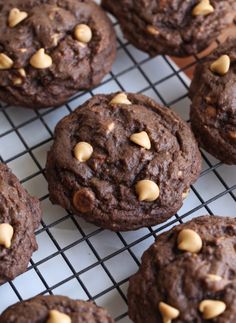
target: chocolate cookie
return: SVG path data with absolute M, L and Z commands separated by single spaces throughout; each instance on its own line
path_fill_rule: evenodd
M 0 164 L 0 284 L 13 279 L 18 275 L 26 271 L 31 255 L 37 248 L 37 244 L 35 238 L 34 231 L 39 225 L 41 217 L 41 212 L 38 200 L 30 196 L 21 185 L 17 178 L 10 171 L 7 166 Z
M 228 164 L 236 164 L 236 115 L 235 98 L 236 76 L 236 40 L 229 40 L 223 44 L 210 55 L 197 65 L 190 90 L 190 97 L 192 98 L 191 115 L 192 128 L 198 140 L 199 144 L 218 159 Z
M 114 322 L 105 309 L 97 306 L 91 302 L 73 300 L 67 297 L 61 296 L 38 296 L 31 299 L 14 305 L 5 310 L 0 317 L 0 323 L 48 323 L 61 323 L 59 322 L 68 323 L 114 323 Z
M 116 47 L 116 37 L 111 22 L 99 6 L 91 0 L 0 0 L 0 99 L 8 103 L 33 108 L 39 108 L 62 105 L 71 95 L 82 89 L 88 89 L 100 83 L 101 79 L 109 72 L 115 57 Z
M 135 46 L 153 56 L 160 54 L 166 54 L 176 56 L 186 56 L 198 53 L 209 46 L 212 41 L 216 38 L 225 27 L 232 23 L 235 15 L 236 4 L 234 0 L 192 0 L 190 1 L 182 0 L 102 0 L 102 6 L 116 16 L 120 24 L 126 38 Z
M 215 216 L 203 216 L 183 225 L 176 226 L 171 230 L 160 235 L 157 240 L 143 255 L 140 269 L 131 279 L 128 294 L 129 314 L 134 323 L 141 323 L 145 322 L 154 323 L 170 322 L 174 323 L 193 322 L 198 323 L 210 321 L 220 323 L 234 323 L 236 316 L 236 255 L 235 251 L 236 239 L 236 224 L 235 219 Z
M 121 230 L 129 230 L 157 224 L 166 220 L 173 215 L 181 206 L 191 183 L 199 176 L 201 161 L 200 154 L 194 138 L 187 124 L 168 108 L 162 107 L 148 97 L 142 95 L 121 93 L 108 95 L 97 95 L 85 103 L 71 114 L 60 121 L 55 130 L 55 141 L 48 155 L 46 170 L 51 201 L 73 212 L 96 225 L 116 231 Z

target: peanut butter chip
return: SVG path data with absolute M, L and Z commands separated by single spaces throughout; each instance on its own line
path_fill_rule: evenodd
M 163 302 L 160 302 L 159 305 L 159 310 L 161 314 L 163 319 L 163 323 L 171 323 L 172 321 L 173 320 L 179 317 L 180 313 L 181 312 L 177 309 Z
M 118 94 L 111 100 L 110 104 L 113 105 L 121 104 L 128 105 L 132 104 L 128 99 L 127 95 L 124 93 L 120 93 Z
M 112 122 L 108 124 L 106 131 L 107 134 L 111 133 L 115 128 L 115 124 L 116 123 Z
M 74 151 L 74 155 L 77 160 L 81 162 L 85 162 L 90 159 L 93 153 L 93 148 L 89 143 L 85 142 L 80 142 L 75 146 Z
M 80 24 L 76 26 L 75 31 L 75 38 L 80 42 L 85 43 L 89 43 L 91 41 L 92 37 L 92 32 L 91 28 L 88 25 L 84 24 Z
M 225 303 L 221 301 L 211 300 L 203 300 L 199 305 L 199 310 L 202 314 L 203 312 L 203 317 L 205 320 L 209 320 L 217 317 L 222 314 L 225 310 L 226 309 L 226 305 Z
M 136 144 L 140 146 L 149 150 L 151 147 L 151 143 L 148 135 L 147 132 L 143 131 L 139 133 L 136 133 L 130 136 L 130 140 Z
M 0 70 L 4 70 L 11 69 L 14 63 L 11 58 L 10 58 L 6 55 L 4 53 L 0 53 Z
M 23 82 L 21 78 L 16 78 L 13 80 L 13 84 L 16 85 L 21 85 Z
M 21 69 L 18 69 L 19 74 L 23 77 L 26 77 L 26 72 L 24 68 L 19 68 Z
M 25 48 L 21 48 L 18 50 L 22 53 L 28 52 L 27 51 L 27 49 Z
M 62 36 L 60 34 L 56 33 L 51 36 L 53 46 L 57 46 L 60 38 Z
M 52 64 L 52 58 L 48 55 L 45 53 L 45 49 L 41 48 L 31 57 L 30 62 L 31 66 L 37 69 L 44 69 L 49 68 Z
M 208 274 L 207 276 L 207 280 L 212 281 L 210 282 L 215 282 L 223 280 L 222 279 L 222 277 L 218 275 L 212 274 Z
M 1 225 L 0 223 L 0 245 L 1 245 L 8 249 L 11 247 L 11 243 L 14 232 L 13 228 L 10 224 L 6 223 L 2 223 Z
M 223 76 L 228 73 L 228 72 L 230 68 L 230 57 L 227 55 L 222 55 L 222 56 L 211 64 L 210 69 L 212 72 L 217 74 L 221 76 Z
M 76 209 L 81 212 L 84 213 L 85 213 L 89 212 L 93 210 L 95 201 L 95 197 L 94 193 L 90 190 L 86 188 L 82 188 L 74 193 L 73 200 L 73 204 L 75 208 Z
M 139 198 L 139 201 L 145 201 L 150 202 L 154 201 L 159 197 L 160 193 L 160 191 L 158 185 L 154 182 L 150 180 L 141 180 L 136 184 L 135 188 Z
M 183 229 L 178 235 L 177 241 L 178 247 L 179 250 L 186 251 L 193 253 L 199 253 L 202 248 L 202 240 L 200 236 L 194 231 L 190 229 Z
M 12 28 L 14 27 L 27 18 L 28 16 L 27 12 L 21 11 L 19 9 L 15 8 L 13 8 L 10 12 L 9 14 L 8 21 L 9 26 Z
M 56 310 L 51 310 L 49 313 L 49 320 L 48 318 L 47 323 L 71 323 L 72 321 L 70 317 L 66 314 L 60 312 Z
M 154 36 L 158 36 L 160 33 L 158 29 L 157 28 L 157 27 L 150 25 L 148 25 L 147 28 L 147 32 L 152 35 Z
M 214 12 L 214 7 L 211 5 L 209 0 L 200 0 L 199 4 L 196 5 L 193 10 L 192 13 L 193 16 L 205 16 L 210 14 Z

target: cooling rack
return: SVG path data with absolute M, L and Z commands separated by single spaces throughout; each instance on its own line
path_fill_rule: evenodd
M 187 95 L 190 82 L 189 78 L 196 63 L 203 55 L 177 61 L 178 65 L 170 58 L 165 56 L 160 56 L 151 59 L 147 55 L 131 46 L 123 37 L 117 22 L 113 19 L 114 25 L 117 32 L 118 50 L 118 56 L 111 73 L 106 77 L 100 85 L 91 91 L 78 93 L 64 105 L 57 109 L 50 109 L 35 111 L 8 106 L 1 103 L 0 110 L 0 160 L 6 163 L 20 179 L 23 185 L 31 194 L 39 197 L 41 201 L 43 210 L 43 220 L 40 227 L 36 233 L 39 250 L 33 254 L 27 272 L 18 277 L 13 281 L 0 286 L 0 312 L 13 303 L 32 297 L 38 294 L 63 294 L 75 299 L 94 300 L 98 305 L 106 307 L 116 321 L 122 323 L 130 322 L 127 313 L 127 299 L 126 294 L 129 277 L 137 271 L 142 253 L 151 245 L 159 234 L 177 224 L 188 221 L 192 218 L 202 214 L 236 216 L 236 167 L 224 165 L 202 150 L 203 164 L 201 176 L 192 187 L 189 195 L 180 211 L 165 223 L 151 228 L 146 228 L 131 232 L 115 233 L 99 228 L 87 223 L 59 207 L 51 204 L 48 197 L 47 183 L 45 179 L 44 170 L 47 152 L 52 144 L 53 130 L 58 121 L 96 93 L 108 93 L 116 91 L 126 91 L 142 93 L 151 97 L 158 102 L 168 106 L 179 114 L 184 120 L 189 121 L 189 110 L 190 102 Z

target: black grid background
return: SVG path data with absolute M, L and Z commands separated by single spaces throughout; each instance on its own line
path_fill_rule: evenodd
M 167 223 L 135 233 L 130 233 L 131 237 L 129 240 L 129 233 L 113 233 L 119 243 L 117 249 L 102 257 L 94 242 L 105 234 L 103 229 L 97 228 L 87 231 L 84 222 L 68 212 L 59 217 L 55 214 L 53 221 L 42 221 L 40 229 L 36 232 L 37 236 L 46 233 L 54 247 L 54 251 L 45 257 L 36 261 L 31 260 L 28 271 L 34 271 L 40 280 L 43 287 L 41 294 L 50 294 L 57 293 L 58 288 L 71 281 L 77 281 L 86 299 L 90 299 L 109 308 L 105 301 L 98 302 L 103 297 L 114 291 L 113 308 L 120 305 L 116 298 L 121 299 L 124 305 L 118 315 L 113 314 L 116 321 L 123 322 L 129 322 L 127 315 L 127 302 L 126 291 L 128 283 L 128 277 L 117 279 L 107 263 L 125 252 L 132 260 L 136 267 L 139 267 L 141 253 L 156 237 L 162 231 L 167 229 L 176 224 L 184 222 L 197 215 L 218 213 L 210 206 L 226 196 L 231 200 L 232 216 L 234 211 L 236 199 L 235 195 L 236 183 L 234 179 L 227 181 L 224 165 L 211 158 L 207 153 L 202 152 L 204 167 L 199 180 L 212 174 L 221 188 L 216 194 L 213 186 L 215 182 L 210 183 L 206 189 L 214 193 L 205 199 L 199 185 L 192 186 L 191 191 L 198 203 L 192 205 L 185 211 L 172 217 Z M 88 96 L 92 96 L 102 88 L 104 90 L 112 81 L 118 90 L 125 91 L 127 90 L 120 80 L 125 75 L 137 70 L 145 81 L 145 86 L 138 92 L 145 93 L 151 91 L 156 100 L 172 108 L 182 106 L 183 111 L 189 108 L 183 105 L 188 103 L 187 97 L 188 83 L 184 72 L 194 67 L 199 58 L 193 56 L 190 62 L 180 69 L 167 57 L 163 56 L 163 64 L 168 67 L 170 73 L 156 82 L 152 82 L 150 78 L 142 67 L 152 59 L 140 53 L 141 61 L 134 53 L 134 48 L 122 38 L 118 25 L 114 20 L 114 25 L 118 34 L 118 51 L 129 60 L 130 66 L 117 73 L 113 72 L 109 74 L 98 88 L 86 93 L 81 91 L 63 106 L 64 115 L 72 112 L 74 107 L 70 104 L 76 101 L 82 103 Z M 28 176 L 21 179 L 22 184 L 27 187 L 27 183 L 41 175 L 44 176 L 44 169 L 35 152 L 51 144 L 53 133 L 52 129 L 46 121 L 53 109 L 37 111 L 31 116 L 30 112 L 26 121 L 21 122 L 16 125 L 9 110 L 12 107 L 2 104 L 0 110 L 0 118 L 4 118 L 9 125 L 9 130 L 2 132 L 0 128 L 0 152 L 4 150 L 1 140 L 14 133 L 18 138 L 23 148 L 21 152 L 5 159 L 0 154 L 0 160 L 10 165 L 22 157 L 28 154 L 35 165 L 37 170 Z M 70 270 L 71 274 L 55 284 L 49 284 L 40 266 L 49 264 L 50 260 L 60 255 Z M 78 271 L 77 272 L 66 253 L 82 243 L 86 243 L 95 258 L 94 262 Z M 93 294 L 81 277 L 90 270 L 98 268 L 98 265 L 104 271 L 111 282 L 110 286 Z M 21 130 L 28 125 L 32 124 L 39 120 L 48 133 L 48 138 L 32 146 L 27 143 Z M 62 247 L 57 238 L 53 233 L 53 228 L 63 223 L 69 219 L 78 233 L 78 239 Z M 186 89 L 186 93 L 171 101 L 167 102 L 157 87 L 165 83 L 167 88 L 172 77 Z M 15 300 L 23 300 L 22 290 L 14 281 L 7 283 L 15 296 Z M 47 187 L 45 183 L 45 193 L 40 199 L 43 203 L 48 200 Z M 235 168 L 231 167 L 227 172 L 235 173 Z M 0 286 L 0 304 L 3 296 Z M 93 280 L 99 279 L 95 274 Z M 126 266 L 126 262 L 119 265 Z M 153 73 L 158 73 L 158 69 Z M 142 244 L 140 250 L 136 252 Z M 31 283 L 26 280 L 26 284 Z M 170 85 L 173 86 L 173 80 Z

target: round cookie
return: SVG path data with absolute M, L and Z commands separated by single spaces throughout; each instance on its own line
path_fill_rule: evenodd
M 34 231 L 39 225 L 41 218 L 41 212 L 38 199 L 32 197 L 28 194 L 15 176 L 14 176 L 6 165 L 0 163 L 0 260 L 0 284 L 2 284 L 13 279 L 18 275 L 26 271 L 30 259 L 33 252 L 37 249 L 37 245 L 35 237 Z
M 116 16 L 120 24 L 126 38 L 135 46 L 153 56 L 160 54 L 164 54 L 183 57 L 198 53 L 207 48 L 210 44 L 221 32 L 226 27 L 233 22 L 236 6 L 234 0 L 194 0 L 190 1 L 182 0 L 121 0 L 117 1 L 111 0 L 102 0 L 102 6 Z
M 71 114 L 60 121 L 55 130 L 55 141 L 49 153 L 46 168 L 46 173 L 51 201 L 71 211 L 96 225 L 116 231 L 120 230 L 124 231 L 157 224 L 166 220 L 177 212 L 188 192 L 191 183 L 195 181 L 199 174 L 201 165 L 201 157 L 195 140 L 188 125 L 178 116 L 168 108 L 162 107 L 148 97 L 138 94 L 117 93 L 108 95 L 97 95 L 85 103 Z
M 154 244 L 144 253 L 139 271 L 131 278 L 128 292 L 129 314 L 134 323 L 141 323 L 145 322 L 154 323 L 170 322 L 174 323 L 193 322 L 199 323 L 203 322 L 234 323 L 236 315 L 236 255 L 235 251 L 236 239 L 236 226 L 235 219 L 231 218 L 211 216 L 205 216 L 195 219 L 186 224 L 177 226 L 159 236 Z
M 39 323 L 62 323 L 114 323 L 113 319 L 108 314 L 106 310 L 93 304 L 95 303 L 69 299 L 71 298 L 60 296 L 53 296 L 38 296 L 29 300 L 17 303 L 4 311 L 0 317 L 0 323 Z
M 236 124 L 235 101 L 236 71 L 236 41 L 232 39 L 227 41 L 197 65 L 190 89 L 190 96 L 192 100 L 191 113 L 191 120 L 192 128 L 200 145 L 210 153 L 223 162 L 229 164 L 236 164 Z
M 10 104 L 23 106 L 35 109 L 60 105 L 67 101 L 70 96 L 75 94 L 78 90 L 89 89 L 98 84 L 109 71 L 115 58 L 116 48 L 116 36 L 110 20 L 99 6 L 91 0 L 66 0 L 62 1 L 50 0 L 0 0 L 0 99 Z

